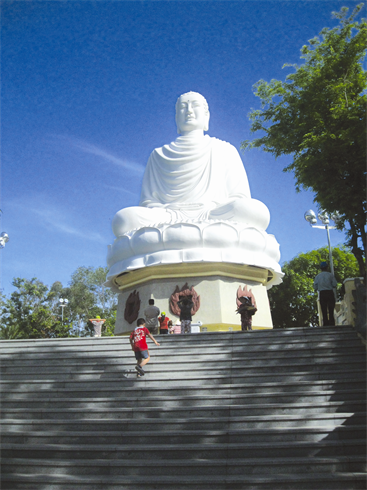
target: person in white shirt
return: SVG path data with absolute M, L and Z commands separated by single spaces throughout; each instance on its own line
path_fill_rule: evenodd
M 150 333 L 155 335 L 158 334 L 158 318 L 160 314 L 160 309 L 156 306 L 154 305 L 154 301 L 153 299 L 149 299 L 149 305 L 144 311 L 144 313 L 146 321 L 146 326 Z
M 101 337 L 102 335 L 102 327 L 106 320 L 107 319 L 101 319 L 100 316 L 96 316 L 96 318 L 94 319 L 90 319 L 90 320 L 94 327 L 94 337 Z
M 337 285 L 335 278 L 331 273 L 327 271 L 328 266 L 327 262 L 320 262 L 320 268 L 322 272 L 317 275 L 314 280 L 314 289 L 319 292 L 319 297 L 323 320 L 323 326 L 331 326 L 335 325 L 334 313 L 335 303 L 335 295 L 334 290 Z

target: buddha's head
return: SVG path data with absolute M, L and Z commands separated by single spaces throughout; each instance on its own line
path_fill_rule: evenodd
M 176 122 L 178 134 L 186 133 L 196 130 L 208 131 L 209 123 L 210 114 L 208 104 L 205 98 L 201 94 L 194 92 L 189 92 L 181 95 L 176 102 Z

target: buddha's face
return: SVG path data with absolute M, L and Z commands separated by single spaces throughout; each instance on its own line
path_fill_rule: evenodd
M 176 105 L 176 119 L 177 129 L 179 134 L 190 132 L 194 130 L 201 130 L 205 131 L 208 130 L 209 116 L 209 112 L 205 103 L 205 99 L 199 94 L 192 92 L 182 95 L 179 99 Z

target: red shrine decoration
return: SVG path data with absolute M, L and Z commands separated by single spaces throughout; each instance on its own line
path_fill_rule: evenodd
M 237 293 L 236 301 L 237 307 L 241 306 L 242 302 L 241 304 L 240 298 L 242 297 L 246 297 L 251 299 L 251 303 L 256 307 L 256 301 L 254 296 L 252 292 L 252 290 L 248 290 L 248 286 L 246 284 L 243 289 L 239 286 Z
M 171 296 L 169 302 L 170 310 L 174 315 L 179 316 L 180 314 L 180 309 L 177 305 L 178 301 L 186 297 L 190 296 L 194 304 L 193 309 L 192 307 L 191 314 L 194 315 L 199 310 L 200 306 L 200 298 L 192 285 L 190 289 L 187 282 L 180 290 L 178 284 L 175 289 L 175 290 Z
M 141 301 L 139 295 L 139 291 L 138 293 L 135 289 L 134 292 L 130 294 L 126 302 L 125 306 L 124 317 L 126 321 L 130 324 L 132 324 L 138 317 Z

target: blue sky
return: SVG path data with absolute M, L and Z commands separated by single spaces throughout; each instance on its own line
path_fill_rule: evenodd
M 146 1 L 3 1 L 2 8 L 1 191 L 1 230 L 9 233 L 10 241 L 0 253 L 1 287 L 9 294 L 13 277 L 38 278 L 50 286 L 59 279 L 65 286 L 78 266 L 105 266 L 107 244 L 113 243 L 111 221 L 115 213 L 124 207 L 138 204 L 143 173 L 150 151 L 177 138 L 173 107 L 179 95 L 190 90 L 201 92 L 209 103 L 211 116 L 208 134 L 227 141 L 239 149 L 242 141 L 250 138 L 248 112 L 260 105 L 251 87 L 260 79 L 283 79 L 292 69 L 282 67 L 284 63 L 300 63 L 300 48 L 324 28 L 338 25 L 331 13 L 345 6 L 353 9 L 359 2 L 341 1 Z M 282 263 L 299 254 L 326 245 L 326 231 L 311 229 L 303 218 L 304 212 L 310 208 L 316 209 L 311 192 L 295 193 L 293 175 L 281 172 L 290 161 L 289 157 L 275 159 L 261 150 L 241 153 L 253 197 L 264 202 L 270 210 L 271 222 L 267 231 L 275 235 L 280 245 Z M 331 231 L 332 246 L 344 242 L 343 232 Z

